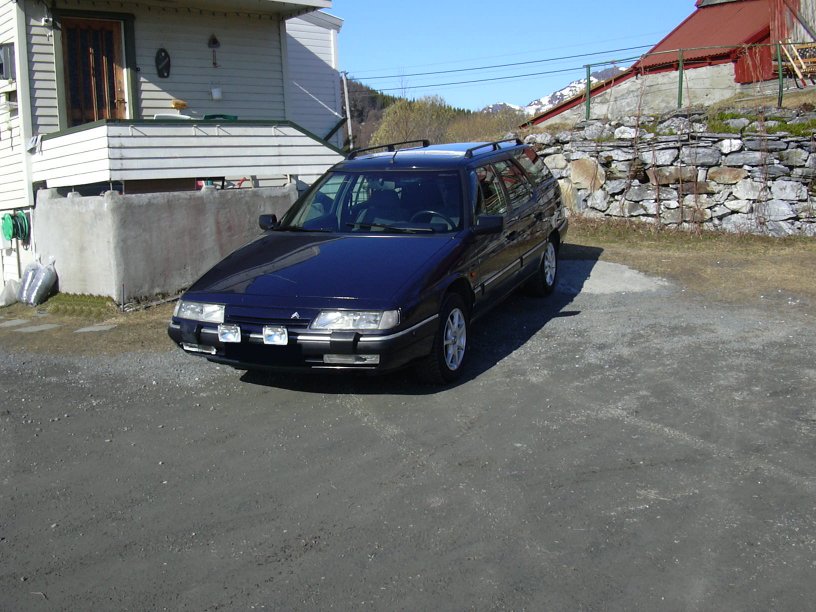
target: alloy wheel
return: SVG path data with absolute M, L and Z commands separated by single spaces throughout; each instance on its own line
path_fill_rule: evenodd
M 544 260 L 544 268 L 545 282 L 548 287 L 551 287 L 554 283 L 557 270 L 557 256 L 555 246 L 551 240 L 547 245 Z
M 445 325 L 444 334 L 444 347 L 443 345 L 445 364 L 449 370 L 454 371 L 460 367 L 464 358 L 466 348 L 467 336 L 467 327 L 465 315 L 459 308 L 454 308 L 450 312 Z

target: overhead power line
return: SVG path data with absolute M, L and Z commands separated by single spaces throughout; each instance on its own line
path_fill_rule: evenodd
M 477 79 L 452 82 L 405 86 L 379 89 L 380 92 L 395 91 L 404 91 L 407 89 L 421 89 L 445 87 L 449 86 L 478 83 L 490 82 L 516 79 L 562 73 L 573 72 L 583 69 L 586 66 L 578 66 L 569 68 L 507 76 Z M 639 55 L 634 57 L 611 60 L 607 63 L 623 62 L 638 59 Z
M 388 79 L 401 78 L 417 76 L 425 76 L 447 74 L 485 70 L 551 62 L 595 56 L 611 53 L 636 50 L 648 48 L 652 48 L 655 45 L 641 45 L 639 46 L 615 49 L 596 52 L 572 55 L 519 62 L 483 66 L 466 68 L 403 74 L 374 76 L 372 77 L 365 77 L 365 81 Z
M 466 60 L 460 59 L 402 66 L 402 69 L 429 69 L 433 67 L 468 64 L 476 61 L 487 60 L 494 61 L 500 58 L 527 56 L 534 54 L 544 54 L 571 49 L 579 49 L 585 47 L 587 43 L 578 43 L 567 45 L 560 45 L 543 49 L 530 49 L 521 52 L 505 53 L 492 53 L 488 55 L 474 56 L 470 57 Z M 594 41 L 598 45 L 610 43 L 617 43 L 621 41 L 638 40 L 649 36 L 658 35 L 662 38 L 666 33 L 663 29 L 658 31 L 640 33 L 636 36 L 624 36 Z M 370 68 L 353 71 L 357 78 L 363 78 L 365 74 L 378 73 L 390 68 Z

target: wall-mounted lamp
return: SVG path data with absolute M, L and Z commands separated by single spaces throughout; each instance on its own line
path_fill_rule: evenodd
M 54 23 L 54 19 L 50 14 L 46 13 L 45 15 L 40 18 L 40 24 L 42 27 L 47 29 L 46 35 L 47 39 L 51 40 L 53 35 Z
M 208 48 L 212 49 L 212 57 L 213 67 L 218 67 L 216 50 L 220 47 L 220 42 L 214 33 L 212 34 L 208 42 Z

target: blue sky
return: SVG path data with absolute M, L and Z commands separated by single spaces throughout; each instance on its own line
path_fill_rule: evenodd
M 470 0 L 335 0 L 329 12 L 345 20 L 339 36 L 340 68 L 371 87 L 412 98 L 439 94 L 451 105 L 476 110 L 496 101 L 522 105 L 556 90 L 585 74 L 584 65 L 628 58 L 644 53 L 647 49 L 615 50 L 655 44 L 695 10 L 695 0 L 630 0 L 624 3 L 605 0 L 580 0 L 525 2 Z M 457 70 L 523 62 L 536 62 L 512 66 L 422 76 L 415 73 Z M 532 76 L 466 84 L 446 85 L 456 82 L 528 75 Z M 629 65 L 633 61 L 622 61 L 619 65 Z

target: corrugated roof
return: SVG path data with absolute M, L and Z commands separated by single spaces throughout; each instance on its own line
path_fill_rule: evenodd
M 696 5 L 698 7 L 703 7 L 710 6 L 718 4 L 722 4 L 732 2 L 741 1 L 743 0 L 697 0 Z
M 655 47 L 651 50 L 649 55 L 635 65 L 635 69 L 646 69 L 676 63 L 678 59 L 677 49 L 684 49 L 684 61 L 690 62 L 718 58 L 729 55 L 741 45 L 754 43 L 765 36 L 769 30 L 771 13 L 768 0 L 744 0 L 700 7 Z M 702 47 L 716 47 L 723 48 L 711 49 L 698 49 Z

